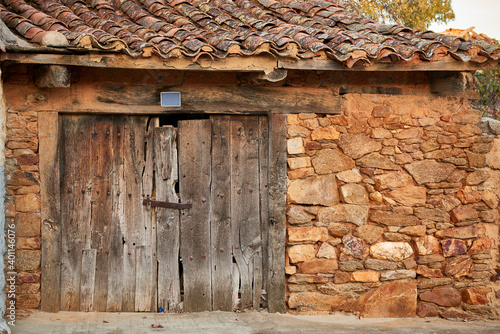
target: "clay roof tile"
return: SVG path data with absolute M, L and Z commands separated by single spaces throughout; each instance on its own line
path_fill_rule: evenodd
M 398 25 L 381 24 L 349 11 L 336 0 L 136 0 L 109 1 L 105 0 L 32 0 L 0 0 L 0 17 L 5 24 L 21 37 L 32 43 L 38 43 L 47 31 L 56 30 L 66 35 L 74 50 L 79 47 L 105 51 L 123 52 L 134 57 L 148 56 L 152 53 L 165 58 L 183 55 L 196 59 L 200 57 L 223 58 L 232 53 L 238 53 L 244 56 L 265 52 L 284 57 L 314 58 L 319 56 L 342 62 L 347 66 L 391 60 L 410 60 L 416 57 L 427 60 L 438 60 L 447 54 L 462 61 L 480 61 L 500 59 L 500 48 L 484 41 L 474 40 L 466 42 L 459 37 L 444 35 L 428 31 L 417 31 Z

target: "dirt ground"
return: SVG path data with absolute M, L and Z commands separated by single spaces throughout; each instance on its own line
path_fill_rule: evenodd
M 12 327 L 12 333 L 27 334 L 49 334 L 70 333 L 74 334 L 95 333 L 137 334 L 142 333 L 205 333 L 228 334 L 243 333 L 337 333 L 382 333 L 386 334 L 395 333 L 451 333 L 455 334 L 492 333 L 500 333 L 500 321 L 486 321 L 458 322 L 432 318 L 423 319 L 417 318 L 387 319 L 359 319 L 353 316 L 339 315 L 308 315 L 270 314 L 266 312 L 249 311 L 244 313 L 218 312 L 186 313 L 181 314 L 147 313 L 91 313 L 71 312 L 48 313 L 38 312 L 23 316 L 16 320 L 16 326 Z

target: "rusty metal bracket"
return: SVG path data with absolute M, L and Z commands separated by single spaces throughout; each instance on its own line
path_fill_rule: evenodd
M 143 199 L 143 205 L 150 205 L 153 207 L 158 207 L 176 209 L 180 210 L 185 209 L 189 209 L 192 207 L 192 203 L 176 203 L 160 201 L 157 201 L 149 199 Z

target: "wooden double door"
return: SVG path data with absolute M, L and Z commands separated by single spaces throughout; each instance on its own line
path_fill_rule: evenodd
M 167 312 L 186 311 L 227 310 L 266 307 L 266 294 L 268 287 L 269 200 L 268 177 L 269 150 L 268 118 L 264 116 L 212 116 L 208 119 L 181 120 L 174 126 L 161 126 L 159 119 L 141 116 L 66 116 L 60 116 L 60 218 L 61 226 L 60 309 L 72 311 L 155 311 L 160 307 Z

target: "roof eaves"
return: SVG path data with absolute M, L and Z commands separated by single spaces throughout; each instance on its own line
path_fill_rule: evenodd
M 53 53 L 54 48 L 43 48 L 39 53 L 32 49 L 23 51 L 0 53 L 0 62 L 7 61 L 28 64 L 48 64 L 68 66 L 77 66 L 103 68 L 143 69 L 164 70 L 228 71 L 239 72 L 259 72 L 270 73 L 277 69 L 292 70 L 350 71 L 356 72 L 429 71 L 471 71 L 500 68 L 500 61 L 490 59 L 482 63 L 460 61 L 449 55 L 438 61 L 430 62 L 417 59 L 411 62 L 400 60 L 395 62 L 379 63 L 368 65 L 362 62 L 358 62 L 350 68 L 340 62 L 329 59 L 318 60 L 314 59 L 304 59 L 276 58 L 272 55 L 264 53 L 250 57 L 236 56 L 219 59 L 200 55 L 195 61 L 192 57 L 181 56 L 176 58 L 164 59 L 158 57 L 138 58 L 122 54 L 110 53 L 89 53 L 85 54 Z

